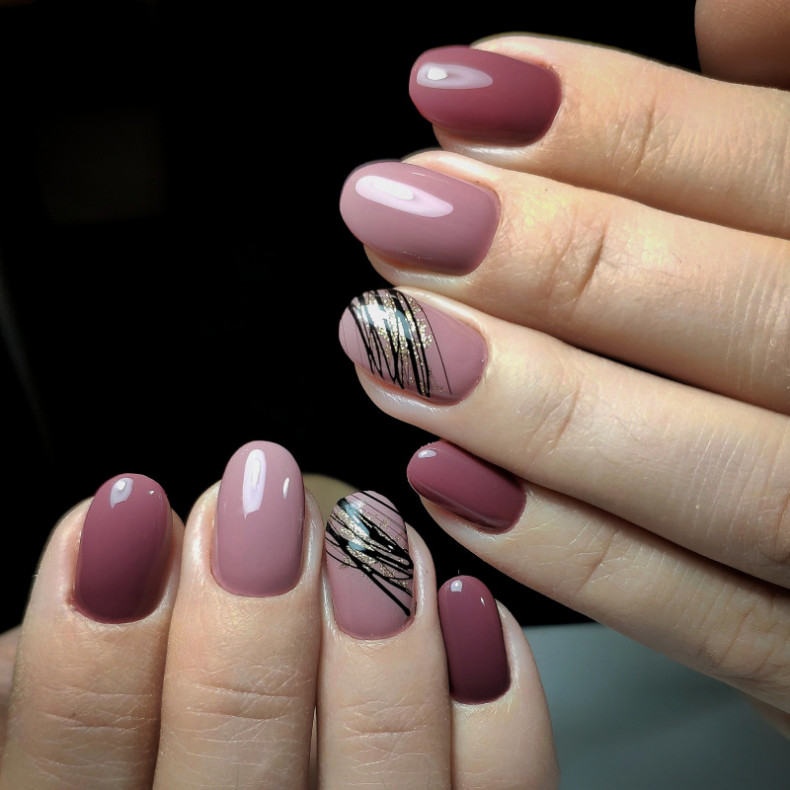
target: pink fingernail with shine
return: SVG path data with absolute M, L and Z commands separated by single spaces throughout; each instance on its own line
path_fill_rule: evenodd
M 254 440 L 237 450 L 228 462 L 221 481 L 217 504 L 212 561 L 213 575 L 222 588 L 238 595 L 260 597 L 277 595 L 292 589 L 300 579 L 303 556 L 304 492 L 301 471 L 290 452 L 278 444 Z
M 353 300 L 342 316 L 339 329 L 339 340 L 346 354 L 353 362 L 385 382 L 434 402 L 451 403 L 461 400 L 476 386 L 483 374 L 487 359 L 487 350 L 484 340 L 474 329 L 437 309 L 395 289 L 384 289 L 368 292 Z
M 407 532 L 402 517 L 388 499 L 371 490 L 350 495 L 338 501 L 327 522 L 325 541 L 326 565 L 336 622 L 342 631 L 354 637 L 365 639 L 383 638 L 399 631 L 409 622 L 413 609 L 413 565 L 409 552 Z
M 498 225 L 500 209 L 498 199 L 492 191 L 429 169 L 401 162 L 379 162 L 358 168 L 346 180 L 340 197 L 340 212 L 348 228 L 361 242 L 381 255 L 394 261 L 453 275 L 461 275 L 473 271 L 487 254 Z
M 137 474 L 127 474 L 110 479 L 98 489 L 87 512 L 81 532 L 73 592 L 75 606 L 86 616 L 99 622 L 118 623 L 138 620 L 152 613 L 160 602 L 164 589 L 172 546 L 172 516 L 168 499 L 160 485 L 148 477 Z
M 561 87 L 557 75 L 548 68 L 492 52 L 461 46 L 450 46 L 427 51 L 417 59 L 411 71 L 409 91 L 416 108 L 426 119 L 437 126 L 465 137 L 512 145 L 526 145 L 538 141 L 550 128 L 561 103 Z
M 491 532 L 503 532 L 513 526 L 523 511 L 526 497 L 518 480 L 507 471 L 489 463 L 445 441 L 439 441 L 426 445 L 414 454 L 407 467 L 407 477 L 411 485 L 419 495 L 461 517 Z
M 437 598 L 442 632 L 447 660 L 451 695 L 459 702 L 470 704 L 480 704 L 492 701 L 502 696 L 510 687 L 510 673 L 502 627 L 496 602 L 487 587 L 478 579 L 468 576 L 459 576 L 445 582 L 440 588 Z

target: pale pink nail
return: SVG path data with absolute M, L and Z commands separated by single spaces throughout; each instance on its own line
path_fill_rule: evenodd
M 327 522 L 325 544 L 327 569 L 336 623 L 345 633 L 358 638 L 382 638 L 393 634 L 403 628 L 410 619 L 413 607 L 412 585 L 413 581 L 413 566 L 408 547 L 408 538 L 403 520 L 392 503 L 381 495 L 368 491 L 346 496 L 336 504 Z
M 350 231 L 364 244 L 390 260 L 453 275 L 465 274 L 475 269 L 487 254 L 498 225 L 499 217 L 499 201 L 492 191 L 429 169 L 401 162 L 381 162 L 364 166 L 354 171 L 344 184 L 340 201 L 341 214 Z
M 280 594 L 294 588 L 301 575 L 303 548 L 304 492 L 301 472 L 295 460 L 285 448 L 271 442 L 255 441 L 243 446 L 230 458 L 223 475 L 218 496 L 212 560 L 212 571 L 217 582 L 228 591 L 244 596 L 268 596 Z
M 352 301 L 341 318 L 339 336 L 344 351 L 353 362 L 387 383 L 430 400 L 447 403 L 461 400 L 474 388 L 482 376 L 487 361 L 487 349 L 482 337 L 471 327 L 414 298 L 394 289 L 385 289 L 366 293 Z

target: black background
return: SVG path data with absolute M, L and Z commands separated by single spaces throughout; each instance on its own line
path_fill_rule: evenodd
M 511 31 L 530 31 L 618 47 L 696 70 L 692 1 L 656 4 L 582 3 L 479 5 L 338 5 L 198 3 L 60 0 L 0 8 L 0 316 L 2 320 L 2 449 L 3 629 L 20 621 L 40 551 L 57 517 L 112 475 L 135 471 L 158 479 L 183 518 L 198 495 L 218 478 L 235 448 L 252 439 L 274 440 L 290 448 L 304 471 L 325 473 L 389 496 L 432 547 L 440 581 L 458 572 L 479 574 L 526 625 L 583 618 L 511 582 L 450 541 L 428 518 L 405 480 L 404 468 L 414 449 L 433 438 L 381 414 L 365 397 L 336 339 L 337 320 L 350 298 L 382 283 L 341 220 L 336 206 L 343 181 L 352 168 L 373 159 L 398 158 L 435 144 L 430 127 L 408 101 L 407 84 L 411 63 L 425 49 Z

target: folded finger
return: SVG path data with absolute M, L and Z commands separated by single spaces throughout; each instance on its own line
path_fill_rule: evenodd
M 488 528 L 488 516 L 498 507 L 495 496 L 490 496 L 492 468 L 479 459 L 467 456 L 461 475 L 455 466 L 449 476 L 416 455 L 410 466 L 410 479 L 436 522 L 461 544 L 514 579 L 703 673 L 710 675 L 783 710 L 790 710 L 789 648 L 790 596 L 787 591 L 747 577 L 675 545 L 610 514 L 525 481 L 508 478 L 507 485 L 520 489 L 521 508 L 511 508 L 509 529 L 495 532 Z M 437 474 L 446 482 L 437 484 Z
M 787 417 L 674 382 L 577 350 L 549 336 L 487 316 L 431 294 L 375 291 L 354 300 L 341 321 L 341 343 L 362 372 L 363 384 L 375 403 L 388 413 L 457 444 L 520 477 L 595 506 L 709 558 L 782 586 L 790 586 L 788 527 L 790 492 L 785 471 L 790 460 L 790 434 Z
M 589 188 L 619 194 L 665 210 L 747 230 L 785 237 L 790 236 L 790 216 L 786 210 L 786 196 L 790 190 L 790 165 L 786 145 L 790 123 L 790 96 L 774 90 L 721 82 L 607 48 L 547 38 L 502 35 L 469 47 L 445 47 L 423 53 L 413 67 L 409 91 L 419 111 L 434 124 L 442 147 L 507 168 L 526 171 Z

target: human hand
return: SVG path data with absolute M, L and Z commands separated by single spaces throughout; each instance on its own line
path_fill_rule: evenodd
M 340 337 L 371 399 L 387 413 L 442 438 L 417 452 L 409 464 L 408 477 L 436 521 L 455 539 L 503 572 L 570 607 L 751 695 L 780 728 L 787 728 L 790 709 L 790 421 L 790 213 L 790 95 L 772 86 L 790 86 L 789 50 L 770 46 L 772 39 L 787 40 L 789 22 L 766 15 L 747 30 L 764 39 L 764 65 L 730 56 L 747 50 L 706 4 L 700 9 L 698 35 L 712 74 L 762 81 L 763 85 L 744 85 L 689 73 L 621 52 L 567 41 L 518 35 L 490 38 L 475 47 L 434 50 L 417 59 L 409 87 L 417 108 L 433 123 L 443 150 L 420 153 L 401 163 L 377 163 L 355 170 L 342 190 L 341 211 L 350 229 L 365 244 L 374 267 L 398 290 L 369 293 L 355 300 L 341 319 Z
M 537 670 L 520 626 L 477 580 L 464 576 L 446 582 L 437 593 L 432 561 L 424 543 L 380 494 L 358 494 L 331 478 L 309 475 L 305 494 L 301 473 L 288 450 L 265 441 L 244 445 L 229 461 L 222 480 L 198 498 L 184 527 L 157 482 L 140 475 L 116 476 L 62 518 L 45 548 L 21 630 L 0 637 L 0 665 L 3 742 L 0 786 L 3 790 L 197 788 L 349 788 L 376 785 L 404 788 L 486 788 L 502 786 L 539 790 L 557 788 L 557 774 L 549 721 Z M 328 498 L 344 493 L 334 510 Z M 325 532 L 321 506 L 329 516 Z

